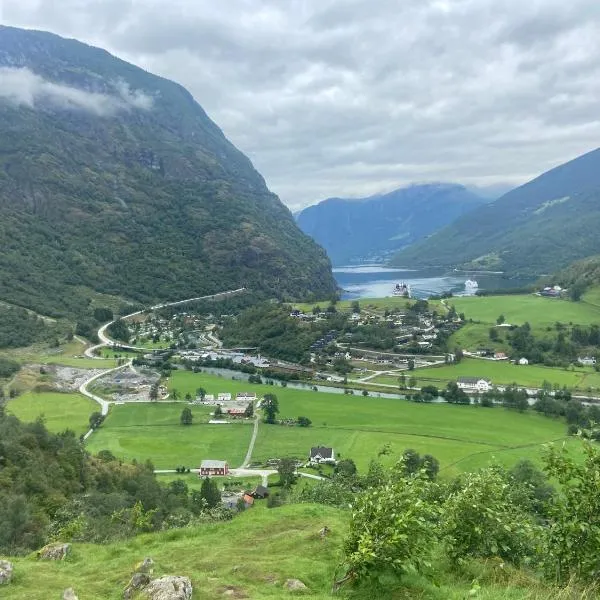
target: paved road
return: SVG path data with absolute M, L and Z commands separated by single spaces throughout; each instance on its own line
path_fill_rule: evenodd
M 268 477 L 277 474 L 277 471 L 272 469 L 257 469 L 239 468 L 237 469 L 230 469 L 229 474 L 236 477 L 253 477 L 260 476 L 262 479 L 262 484 L 266 487 L 268 487 Z M 302 472 L 298 472 L 297 475 L 307 478 L 317 480 L 325 480 L 325 477 Z M 174 469 L 162 469 L 153 471 L 156 474 L 175 474 L 178 472 Z M 199 474 L 199 469 L 191 469 L 191 473 Z
M 254 420 L 254 426 L 252 435 L 246 455 L 240 469 L 246 468 L 250 462 L 254 447 L 258 432 L 259 424 L 260 420 L 258 414 L 256 414 Z

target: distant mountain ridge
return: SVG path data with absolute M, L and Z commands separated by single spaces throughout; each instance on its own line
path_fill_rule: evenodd
M 99 293 L 146 302 L 192 297 L 245 286 L 264 296 L 285 298 L 332 295 L 336 288 L 326 253 L 298 229 L 288 209 L 271 193 L 246 156 L 234 147 L 183 87 L 111 56 L 106 51 L 48 33 L 0 26 L 0 285 L 0 299 L 52 315 L 79 313 Z
M 296 215 L 297 222 L 301 229 L 326 249 L 334 265 L 340 266 L 344 264 L 387 259 L 395 252 L 434 232 L 452 221 L 457 217 L 484 204 L 484 200 L 461 185 L 448 183 L 431 183 L 406 187 L 384 194 L 358 199 L 331 198 L 306 208 Z
M 600 253 L 600 148 L 557 167 L 506 194 L 493 202 L 460 218 L 434 235 L 398 253 L 391 261 L 391 265 L 442 266 L 458 266 L 474 269 L 478 268 L 500 270 L 515 274 L 537 275 L 554 272 L 576 260 Z

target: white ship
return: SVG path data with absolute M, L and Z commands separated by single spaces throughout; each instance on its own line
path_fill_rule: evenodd
M 477 281 L 469 279 L 468 278 L 465 282 L 465 289 L 468 291 L 473 291 L 477 289 L 478 289 L 478 285 Z
M 401 282 L 396 284 L 392 292 L 392 296 L 398 296 L 411 298 L 411 290 L 410 285 L 405 282 Z

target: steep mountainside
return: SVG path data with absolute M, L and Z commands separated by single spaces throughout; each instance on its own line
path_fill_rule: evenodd
M 430 265 L 481 267 L 532 275 L 552 272 L 574 261 L 600 252 L 600 148 L 545 173 L 532 181 L 506 194 L 494 202 L 462 217 L 452 224 L 429 238 L 401 252 L 391 260 L 393 264 Z
M 384 258 L 443 227 L 462 214 L 482 205 L 485 201 L 462 186 L 453 184 L 428 184 L 399 189 L 387 194 L 356 200 L 333 198 L 325 200 L 316 205 L 308 207 L 295 217 L 302 230 L 324 247 L 335 265 Z
M 0 293 L 0 298 L 50 315 L 79 313 L 94 291 L 144 302 L 189 297 L 244 285 L 266 295 L 283 297 L 330 294 L 336 289 L 325 252 L 298 229 L 288 209 L 269 190 L 248 159 L 231 144 L 184 88 L 117 59 L 104 51 L 50 34 L 0 26 Z

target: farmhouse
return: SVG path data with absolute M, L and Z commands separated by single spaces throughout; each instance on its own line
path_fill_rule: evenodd
M 228 410 L 227 408 L 227 413 L 232 417 L 237 418 L 244 417 L 246 412 L 246 409 L 240 408 L 229 408 Z
M 200 467 L 199 472 L 199 476 L 212 476 L 227 475 L 229 472 L 229 467 L 227 461 L 211 460 L 203 460 Z
M 592 366 L 596 365 L 596 361 L 597 362 L 595 357 L 586 356 L 584 357 L 579 357 L 578 359 L 578 363 L 584 366 Z
M 231 401 L 231 393 L 218 393 L 217 397 L 217 401 L 220 402 L 227 402 Z
M 465 377 L 461 377 L 457 379 L 457 384 L 459 388 L 465 391 L 478 392 L 486 392 L 491 390 L 492 384 L 490 380 L 485 379 L 481 378 Z
M 323 447 L 311 447 L 309 461 L 312 464 L 335 464 L 335 453 L 333 448 Z

